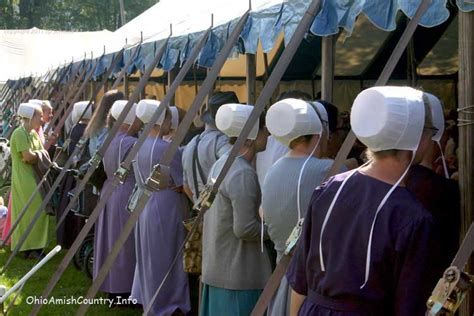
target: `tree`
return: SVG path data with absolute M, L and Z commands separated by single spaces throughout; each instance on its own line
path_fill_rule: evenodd
M 34 27 L 45 29 L 71 31 L 96 31 L 106 29 L 113 31 L 120 27 L 120 13 L 119 0 L 104 0 L 100 1 L 90 0 L 0 0 L 0 27 L 6 29 L 28 29 Z M 124 0 L 126 20 L 129 21 L 159 1 L 156 0 Z

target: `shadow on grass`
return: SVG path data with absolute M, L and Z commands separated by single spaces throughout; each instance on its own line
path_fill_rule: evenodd
M 28 315 L 33 306 L 27 303 L 27 298 L 33 296 L 39 297 L 67 251 L 68 250 L 62 250 L 31 277 L 24 287 L 8 315 Z M 91 284 L 91 280 L 86 276 L 84 272 L 77 270 L 72 263 L 71 263 L 56 286 L 52 293 L 51 297 L 67 299 L 73 297 L 77 299 L 81 296 L 84 296 Z M 12 286 L 36 264 L 37 260 L 24 259 L 20 254 L 11 263 L 4 275 L 0 275 L 0 283 L 8 288 Z M 141 315 L 143 310 L 124 307 L 116 307 L 110 308 L 104 301 L 104 304 L 91 306 L 87 315 Z M 74 315 L 79 305 L 53 304 L 49 304 L 41 309 L 40 315 Z M 11 253 L 10 249 L 0 249 L 0 266 L 4 265 Z M 5 304 L 5 308 L 10 304 L 11 300 L 15 295 L 14 293 Z M 52 243 L 48 248 L 48 252 L 56 245 Z M 50 238 L 54 235 L 50 228 Z M 96 296 L 106 298 L 105 294 Z M 50 225 L 54 231 L 53 221 Z

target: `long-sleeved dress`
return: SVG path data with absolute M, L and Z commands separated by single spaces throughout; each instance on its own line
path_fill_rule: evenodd
M 154 192 L 143 211 L 135 228 L 136 261 L 137 260 L 133 285 L 132 295 L 145 308 L 148 304 L 161 283 L 185 237 L 185 231 L 182 223 L 185 206 L 181 194 L 171 189 L 172 185 L 176 187 L 182 186 L 182 177 L 181 152 L 178 150 L 170 165 L 171 181 L 170 188 Z M 178 260 L 151 309 L 151 315 L 172 315 L 175 311 L 179 310 L 185 314 L 190 311 L 189 285 L 187 275 L 184 271 L 182 260 Z M 169 145 L 169 143 L 159 138 L 148 137 L 136 157 L 141 178 L 145 180 L 149 175 L 153 166 L 158 163 Z
M 37 132 L 33 130 L 28 133 L 23 126 L 19 126 L 12 134 L 11 141 L 12 177 L 11 192 L 12 210 L 11 223 L 15 222 L 19 214 L 35 190 L 37 185 L 32 164 L 23 163 L 22 152 L 29 150 L 35 151 L 44 149 Z M 48 236 L 49 218 L 45 212 L 41 212 L 40 216 L 37 222 L 21 247 L 20 251 L 39 249 L 45 248 L 47 242 Z M 19 223 L 17 228 L 12 235 L 12 241 L 11 245 L 12 249 L 16 247 L 17 243 L 25 231 L 42 202 L 40 194 L 37 194 L 22 219 Z
M 267 172 L 264 183 L 262 187 L 262 206 L 264 210 L 264 219 L 268 229 L 268 233 L 277 253 L 277 264 L 282 256 L 286 247 L 286 242 L 297 223 L 300 218 L 304 218 L 306 212 L 314 189 L 322 182 L 333 162 L 331 159 L 320 159 L 312 157 L 308 160 L 302 175 L 298 197 L 298 183 L 299 175 L 307 157 L 282 157 Z M 290 290 L 287 279 L 284 277 L 281 282 L 280 286 L 267 311 L 267 316 L 273 316 L 288 315 L 290 304 Z M 298 198 L 300 202 L 300 211 L 298 211 Z M 343 171 L 347 171 L 344 166 Z
M 329 315 L 333 316 L 362 315 L 424 315 L 426 308 L 426 302 L 436 281 L 430 265 L 436 258 L 436 248 L 432 217 L 406 188 L 400 187 L 396 188 L 374 221 L 376 209 L 385 195 L 392 186 L 357 171 L 347 182 L 342 190 L 328 219 L 320 239 L 322 228 L 331 202 L 342 182 L 350 173 L 337 175 L 316 189 L 312 197 L 298 245 L 287 274 L 288 281 L 295 292 L 307 296 L 300 309 L 299 315 Z M 369 247 L 371 251 L 368 270 L 366 266 Z M 369 235 L 374 223 L 373 236 L 371 246 Z M 367 283 L 363 285 L 368 276 Z
M 64 221 L 58 228 L 56 231 L 57 243 L 67 250 L 72 244 L 82 228 L 85 222 L 85 219 L 75 215 L 75 213 L 69 212 Z M 56 214 L 57 222 L 62 217 L 63 213 L 68 205 L 70 200 L 69 193 L 75 187 L 76 183 L 74 176 L 66 174 L 59 189 L 61 193 L 59 204 Z M 72 154 L 78 142 L 82 136 L 86 128 L 86 124 L 79 123 L 72 128 L 69 136 L 71 140 L 68 149 L 68 155 Z
M 220 186 L 219 191 L 211 207 L 204 216 L 203 235 L 202 275 L 203 289 L 201 315 L 206 316 L 231 315 L 249 315 L 262 291 L 271 273 L 271 261 L 267 249 L 261 250 L 260 241 L 261 225 L 258 213 L 261 196 L 256 171 L 245 158 L 236 158 Z M 224 155 L 215 163 L 210 172 L 208 183 L 216 179 L 229 155 Z
M 135 185 L 135 177 L 131 171 L 124 183 L 117 186 L 111 196 L 110 196 L 95 225 L 94 252 L 94 261 L 93 276 L 95 278 L 109 253 L 121 232 L 130 215 L 127 209 L 127 203 Z M 135 265 L 135 245 L 134 236 L 130 235 L 115 261 L 101 287 L 101 291 L 116 294 L 130 293 L 132 288 Z M 102 192 L 106 192 L 111 184 L 117 169 L 129 150 L 136 143 L 136 138 L 129 136 L 122 132 L 119 132 L 112 141 L 105 154 L 103 159 L 104 169 L 107 176 Z

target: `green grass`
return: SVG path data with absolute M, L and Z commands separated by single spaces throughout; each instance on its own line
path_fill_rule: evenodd
M 27 296 L 40 296 L 49 280 L 55 271 L 67 250 L 63 250 L 53 258 L 34 274 L 26 284 L 14 304 L 8 315 L 28 315 L 33 306 L 26 303 Z M 77 270 L 71 262 L 53 291 L 51 296 L 58 298 L 68 297 L 72 296 L 76 298 L 84 296 L 91 284 L 91 280 L 86 276 L 84 272 Z M 37 263 L 37 260 L 26 260 L 19 254 L 11 263 L 4 275 L 0 275 L 0 283 L 9 289 L 13 285 Z M 115 307 L 111 308 L 107 305 L 93 305 L 89 308 L 88 315 L 141 315 L 143 310 L 121 307 Z M 73 315 L 77 309 L 79 305 L 44 305 L 41 310 L 40 315 Z M 11 253 L 10 249 L 0 249 L 0 266 L 3 266 Z M 50 239 L 54 234 L 54 221 L 51 217 L 50 230 Z M 12 295 L 5 305 L 6 309 L 14 295 Z M 52 243 L 48 248 L 48 251 L 56 245 Z M 97 297 L 107 297 L 99 294 Z

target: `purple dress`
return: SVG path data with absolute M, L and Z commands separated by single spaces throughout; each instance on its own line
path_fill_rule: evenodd
M 153 193 L 141 215 L 135 229 L 136 256 L 137 260 L 132 295 L 145 308 L 161 283 L 185 237 L 185 231 L 182 223 L 185 206 L 181 194 L 170 189 L 166 189 Z M 172 315 L 177 309 L 186 314 L 190 311 L 190 300 L 187 274 L 184 272 L 182 260 L 178 260 L 154 303 L 151 314 L 156 315 Z M 137 155 L 137 160 L 139 172 L 138 176 L 145 180 L 149 175 L 153 166 L 158 163 L 169 145 L 169 143 L 159 138 L 148 137 Z M 171 162 L 170 169 L 172 186 L 182 186 L 182 176 L 181 153 L 179 150 Z
M 426 302 L 436 282 L 436 278 L 430 268 L 431 262 L 436 259 L 436 251 L 432 217 L 405 187 L 396 188 L 380 212 L 375 222 L 371 248 L 370 265 L 367 283 L 362 288 L 366 275 L 366 262 L 370 231 L 378 205 L 392 186 L 357 171 L 345 184 L 324 229 L 320 246 L 321 228 L 330 204 L 342 182 L 350 173 L 337 175 L 316 189 L 311 199 L 298 245 L 287 274 L 288 281 L 295 292 L 307 296 L 300 309 L 299 315 L 329 315 L 333 316 L 362 315 L 424 315 L 426 310 Z M 321 263 L 320 248 L 324 257 Z
M 135 185 L 135 178 L 132 172 L 126 178 L 125 182 L 117 187 L 109 198 L 105 207 L 102 211 L 95 225 L 94 252 L 94 265 L 93 269 L 94 279 L 121 232 L 123 227 L 127 221 L 130 213 L 127 209 L 127 203 Z M 136 261 L 135 256 L 135 245 L 134 236 L 130 235 L 119 254 L 101 287 L 101 291 L 109 293 L 120 294 L 131 292 Z M 112 141 L 103 158 L 104 169 L 107 175 L 102 192 L 105 192 L 110 184 L 119 165 L 136 141 L 136 138 L 129 136 L 122 132 L 119 132 Z

